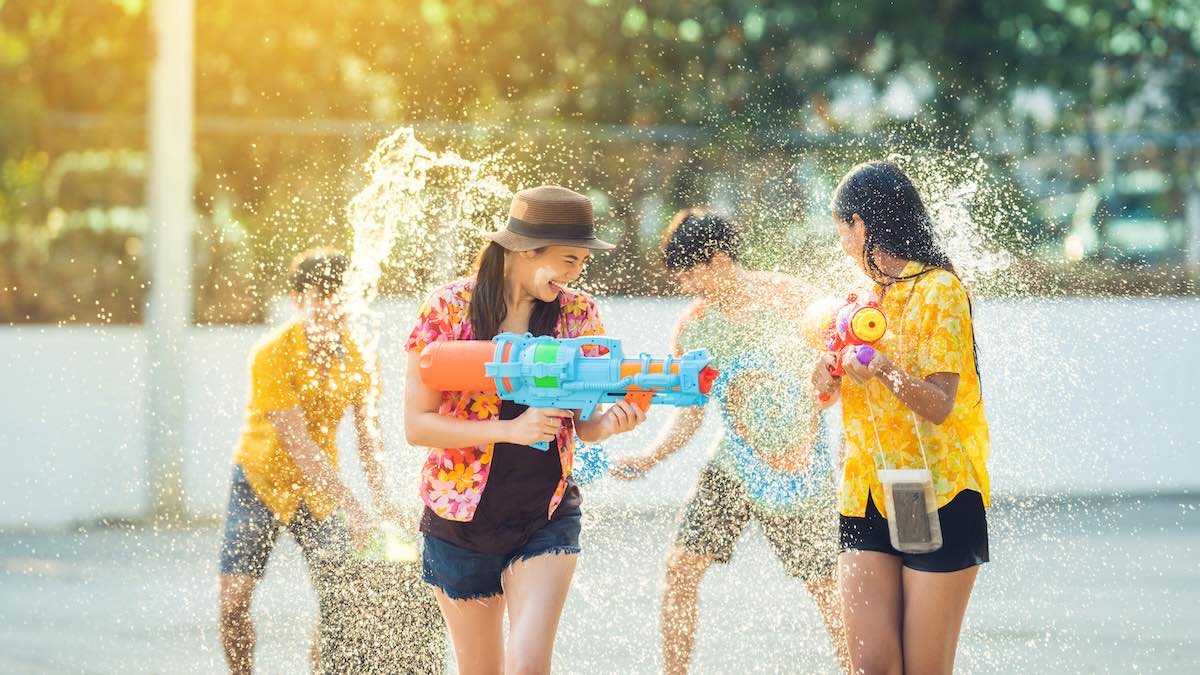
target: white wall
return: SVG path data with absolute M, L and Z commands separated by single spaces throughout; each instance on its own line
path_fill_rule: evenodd
M 979 302 L 977 314 L 986 403 L 993 436 L 992 470 L 997 493 L 1042 494 L 1053 492 L 1170 491 L 1200 489 L 1200 299 L 1026 299 Z M 0 528 L 50 526 L 107 516 L 136 517 L 148 502 L 144 441 L 145 345 L 138 327 L 79 328 L 11 327 L 0 330 Z M 188 509 L 201 514 L 221 513 L 227 493 L 231 457 L 245 403 L 247 354 L 263 327 L 193 328 L 188 346 L 189 388 L 185 473 Z M 415 500 L 415 477 L 421 454 L 403 445 L 399 410 L 404 362 L 401 349 L 415 309 L 411 301 L 386 303 L 384 433 L 392 458 L 395 489 L 408 501 Z M 677 503 L 683 499 L 706 453 L 698 442 L 636 484 L 602 481 L 586 489 L 590 503 Z M 601 301 L 609 333 L 626 339 L 627 351 L 663 351 L 680 300 L 608 298 Z M 617 454 L 644 450 L 669 412 L 663 410 L 642 429 L 611 444 Z M 361 487 L 346 423 L 341 435 L 344 463 Z

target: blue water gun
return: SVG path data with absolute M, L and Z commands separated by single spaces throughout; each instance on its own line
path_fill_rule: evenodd
M 644 352 L 635 359 L 625 359 L 619 339 L 597 336 L 562 339 L 502 332 L 490 341 L 445 341 L 432 343 L 423 350 L 420 359 L 420 378 L 430 388 L 441 391 L 479 391 L 497 394 L 500 398 L 536 408 L 578 409 L 582 420 L 588 420 L 599 404 L 626 400 L 644 410 L 655 404 L 689 407 L 705 405 L 719 372 L 711 366 L 712 359 L 705 350 L 692 350 L 680 357 L 654 357 Z M 532 446 L 542 450 L 548 449 L 549 443 L 539 442 Z

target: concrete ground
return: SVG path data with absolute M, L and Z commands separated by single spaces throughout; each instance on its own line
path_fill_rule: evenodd
M 981 573 L 960 646 L 958 670 L 965 673 L 1058 672 L 1200 672 L 1200 496 L 1001 501 L 991 511 L 992 561 Z M 0 673 L 218 673 L 224 668 L 217 637 L 215 580 L 219 529 L 211 523 L 176 529 L 86 526 L 66 532 L 0 532 Z M 558 638 L 555 670 L 567 673 L 650 673 L 659 670 L 657 615 L 664 557 L 673 533 L 675 514 L 669 510 L 638 512 L 596 508 L 586 514 L 583 555 Z M 833 657 L 812 604 L 800 583 L 785 576 L 756 527 L 751 527 L 730 565 L 714 568 L 703 583 L 695 672 L 835 672 Z M 309 586 L 297 548 L 290 541 L 281 545 L 256 598 L 259 673 L 293 673 L 305 670 L 308 639 L 316 614 L 316 595 Z

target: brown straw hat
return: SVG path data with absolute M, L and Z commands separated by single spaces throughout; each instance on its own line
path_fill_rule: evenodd
M 553 245 L 571 246 L 600 250 L 615 249 L 615 245 L 602 241 L 595 236 L 593 205 L 588 197 L 568 189 L 557 186 L 541 186 L 520 191 L 514 195 L 506 228 L 486 235 L 490 240 L 511 251 L 526 251 Z

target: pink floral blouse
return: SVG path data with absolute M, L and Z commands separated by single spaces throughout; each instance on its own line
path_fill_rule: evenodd
M 483 446 L 431 449 L 422 470 L 420 492 L 423 501 L 438 517 L 455 521 L 469 521 L 473 518 L 487 483 L 492 461 L 493 444 Z M 432 293 L 420 309 L 418 320 L 406 344 L 406 350 L 420 352 L 430 343 L 446 340 L 476 340 L 468 310 L 475 282 L 472 276 L 443 286 Z M 595 301 L 585 293 L 563 290 L 559 296 L 561 310 L 555 333 L 557 337 L 567 338 L 603 334 L 604 330 Z M 439 414 L 470 420 L 487 420 L 499 416 L 500 400 L 496 393 L 474 392 L 443 392 Z M 547 518 L 552 515 L 563 497 L 573 467 L 574 451 L 574 420 L 566 419 L 556 437 L 562 468 L 562 476 L 548 505 Z

